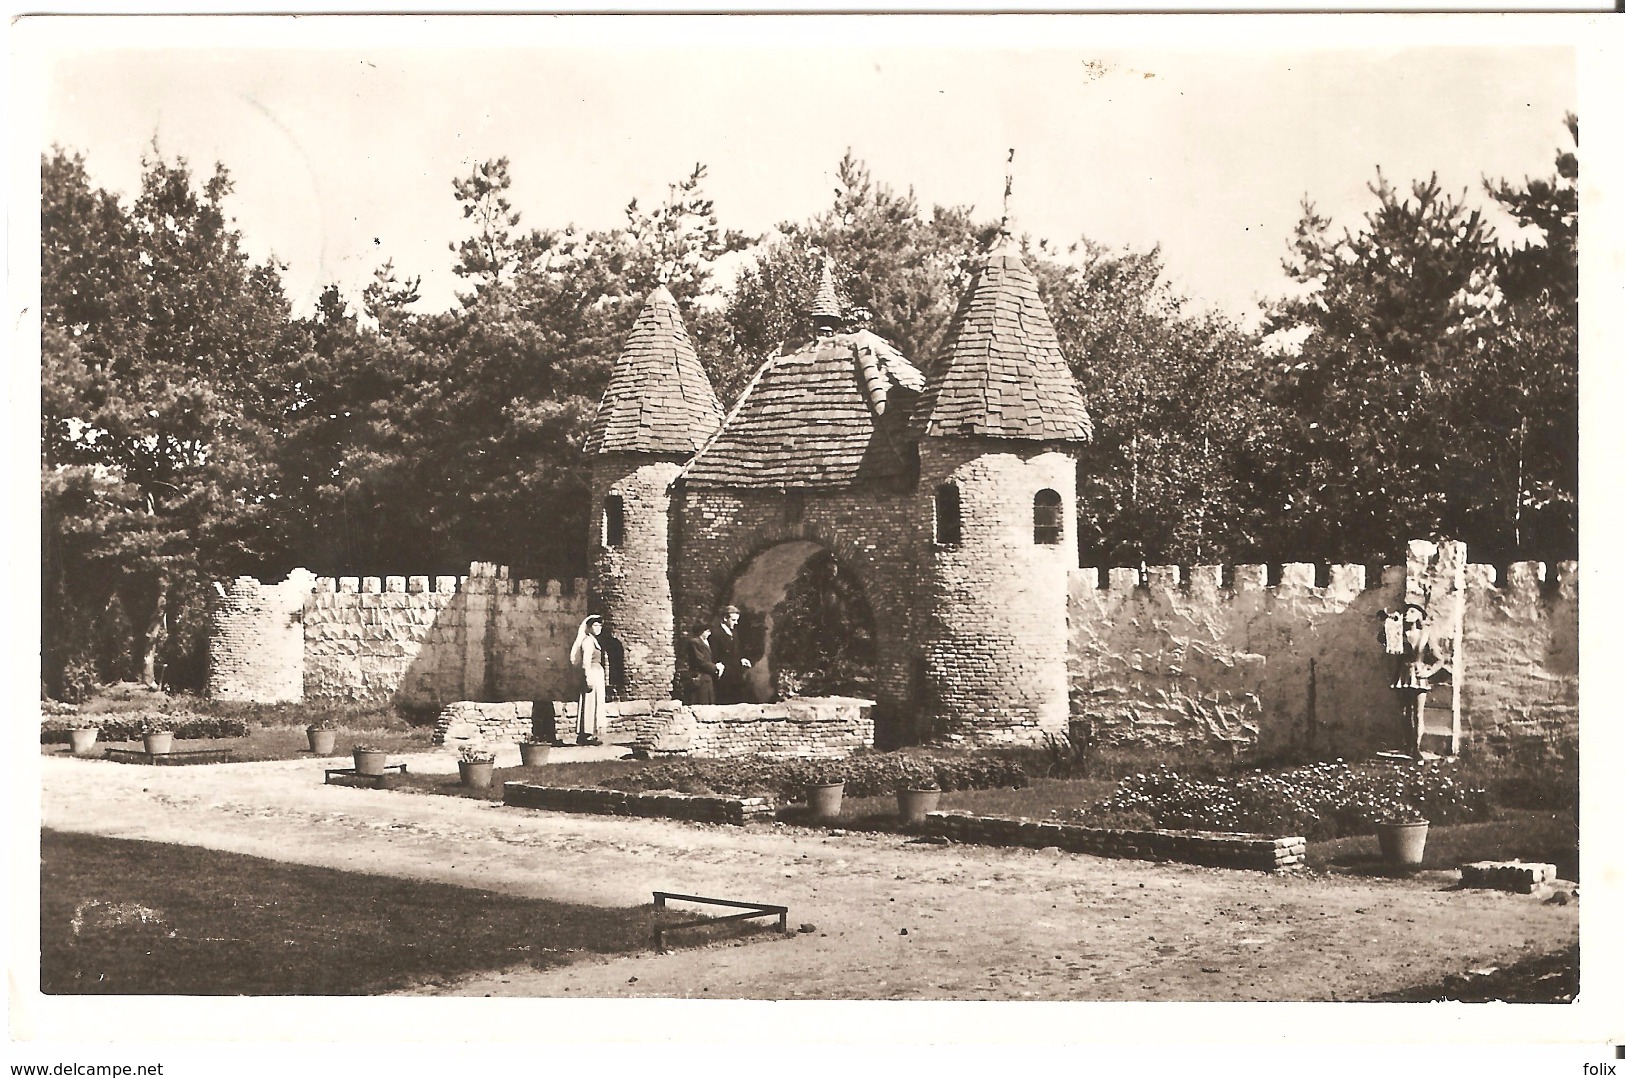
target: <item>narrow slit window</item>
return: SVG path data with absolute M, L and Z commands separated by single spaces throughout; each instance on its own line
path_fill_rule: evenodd
M 1046 488 L 1038 492 L 1034 499 L 1033 517 L 1034 521 L 1034 543 L 1042 545 L 1058 545 L 1062 540 L 1064 528 L 1061 496 L 1055 490 Z
M 786 524 L 798 525 L 803 522 L 805 511 L 805 491 L 797 488 L 786 491 L 783 509 L 783 517 Z
M 603 515 L 603 545 L 607 547 L 618 547 L 623 543 L 625 526 L 623 497 L 614 494 L 606 496 Z
M 935 543 L 940 546 L 958 545 L 961 540 L 961 512 L 960 491 L 956 484 L 948 483 L 939 486 L 935 493 L 934 525 Z

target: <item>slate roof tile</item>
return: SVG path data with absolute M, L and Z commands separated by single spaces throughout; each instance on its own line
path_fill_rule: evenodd
M 910 406 L 925 384 L 924 376 L 881 338 L 865 330 L 816 339 L 797 351 L 765 363 L 717 435 L 684 470 L 685 481 L 692 486 L 771 488 L 845 487 L 871 481 L 894 479 L 911 473 L 906 424 Z M 864 358 L 884 372 L 884 387 L 865 385 Z
M 722 409 L 695 352 L 673 295 L 662 285 L 652 292 L 631 329 L 589 430 L 584 449 L 587 454 L 635 452 L 689 455 L 701 447 L 721 427 Z
M 1053 325 L 1038 294 L 1037 283 L 1007 235 L 993 247 L 958 310 L 940 356 L 928 373 L 926 385 L 914 412 L 913 428 L 917 436 L 980 436 L 1063 441 L 1089 441 L 1093 425 L 1080 392 L 1062 354 Z

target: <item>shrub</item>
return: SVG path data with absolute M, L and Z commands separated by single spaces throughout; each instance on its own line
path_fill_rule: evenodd
M 41 744 L 68 743 L 70 730 L 92 726 L 98 727 L 103 742 L 139 741 L 143 734 L 159 727 L 172 730 L 178 740 L 206 740 L 245 737 L 249 732 L 246 724 L 238 720 L 185 715 L 162 715 L 121 714 L 85 716 L 54 716 L 43 719 L 41 725 Z
M 495 763 L 495 753 L 485 748 L 466 744 L 459 749 L 459 758 L 461 762 L 473 764 Z
M 1254 771 L 1231 777 L 1201 779 L 1182 775 L 1170 768 L 1158 768 L 1122 779 L 1113 795 L 1091 811 L 1081 809 L 1073 815 L 1093 821 L 1104 814 L 1149 816 L 1156 827 L 1301 835 L 1314 840 L 1368 832 L 1375 824 L 1421 817 L 1440 824 L 1486 818 L 1492 805 L 1486 789 L 1460 780 L 1456 762 L 1441 761 L 1352 766 L 1340 760 L 1272 772 Z

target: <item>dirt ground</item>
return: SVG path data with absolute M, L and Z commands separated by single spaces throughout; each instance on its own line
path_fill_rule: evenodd
M 919 844 L 895 835 L 841 834 L 775 825 L 748 829 L 518 810 L 473 800 L 323 786 L 320 760 L 161 768 L 51 757 L 42 761 L 43 825 L 61 830 L 187 844 L 305 864 L 464 885 L 520 895 L 613 906 L 645 903 L 656 889 L 789 905 L 791 926 L 813 929 L 766 942 L 587 961 L 551 971 L 515 969 L 413 988 L 414 994 L 699 998 L 1158 1000 L 1219 1001 L 1362 999 L 1564 948 L 1578 938 L 1578 906 L 1495 892 L 1449 891 L 1449 873 L 1401 879 L 1291 876 L 1101 859 L 1044 851 Z M 449 755 L 405 756 L 412 771 L 455 771 Z

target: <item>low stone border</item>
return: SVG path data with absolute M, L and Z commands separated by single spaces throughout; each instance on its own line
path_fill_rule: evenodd
M 1527 863 L 1519 861 L 1482 861 L 1461 865 L 1461 887 L 1494 889 L 1529 894 L 1558 879 L 1556 866 L 1548 863 Z
M 599 814 L 651 817 L 715 823 L 743 824 L 752 819 L 772 817 L 776 809 L 773 799 L 765 797 L 746 798 L 669 792 L 653 793 L 633 793 L 593 787 L 559 787 L 507 781 L 503 786 L 503 804 L 514 807 Z
M 1181 862 L 1209 866 L 1277 871 L 1301 866 L 1307 846 L 1304 838 L 1188 831 L 1114 829 L 995 816 L 978 816 L 963 812 L 940 811 L 927 814 L 923 826 L 926 833 L 968 843 L 1036 848 L 1057 847 L 1065 851 L 1107 857 Z

